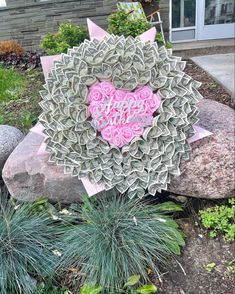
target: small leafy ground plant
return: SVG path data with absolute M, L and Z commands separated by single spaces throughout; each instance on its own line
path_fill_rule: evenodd
M 184 245 L 184 240 L 182 234 L 174 220 L 165 214 L 182 208 L 171 202 L 156 205 L 144 204 L 137 200 L 124 200 L 121 196 L 112 198 L 109 197 L 91 201 L 86 201 L 84 206 L 73 206 L 73 214 L 78 218 L 78 224 L 69 225 L 65 226 L 63 237 L 61 241 L 61 248 L 62 256 L 59 267 L 63 272 L 67 269 L 78 269 L 82 276 L 82 284 L 95 285 L 101 288 L 100 293 L 128 293 L 126 292 L 117 292 L 125 285 L 128 278 L 134 275 L 140 275 L 142 284 L 149 282 L 148 269 L 159 276 L 162 265 L 166 265 L 167 261 L 172 257 L 180 254 L 180 247 Z M 134 292 L 137 293 L 146 293 L 144 292 Z
M 123 287 L 123 289 L 119 289 L 118 292 L 112 292 L 112 294 L 155 294 L 157 291 L 158 290 L 156 286 L 152 284 L 146 284 L 139 286 L 140 280 L 141 279 L 140 275 L 134 275 L 130 277 L 129 277 L 127 281 Z M 102 292 L 102 287 L 98 286 L 91 286 L 85 283 L 81 289 L 80 294 L 97 294 Z
M 37 121 L 37 118 L 41 111 L 38 103 L 40 100 L 39 89 L 41 89 L 43 82 L 42 73 L 36 69 L 33 69 L 24 71 L 17 69 L 2 67 L 0 64 L 0 124 L 8 124 L 20 128 L 23 132 L 27 132 Z
M 228 200 L 228 204 L 226 205 L 217 205 L 213 207 L 208 208 L 204 210 L 199 210 L 199 214 L 203 227 L 209 230 L 209 236 L 211 237 L 215 237 L 219 234 L 222 234 L 225 241 L 234 241 L 235 239 L 235 198 Z

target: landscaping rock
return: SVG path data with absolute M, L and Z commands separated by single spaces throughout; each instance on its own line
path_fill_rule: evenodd
M 59 202 L 69 203 L 80 200 L 85 191 L 82 182 L 75 177 L 71 177 L 70 175 L 65 175 L 61 166 L 58 166 L 48 163 L 49 154 L 37 154 L 44 137 L 36 133 L 30 132 L 25 138 L 17 147 L 10 156 L 7 161 L 2 172 L 3 179 L 8 188 L 8 189 L 12 196 L 20 200 L 33 201 L 41 197 L 47 197 L 53 202 Z
M 198 125 L 212 132 L 214 134 L 191 144 L 192 148 L 191 156 L 191 160 L 182 162 L 181 167 L 182 175 L 173 177 L 168 189 L 172 193 L 200 198 L 206 198 L 210 199 L 225 198 L 234 196 L 234 182 L 235 174 L 234 153 L 235 149 L 234 138 L 234 122 L 235 114 L 233 109 L 220 103 L 208 99 L 204 99 L 199 103 L 200 119 Z
M 23 138 L 24 137 L 21 131 L 17 129 L 14 127 L 6 125 L 0 125 L 0 175 L 5 162 L 11 153 Z

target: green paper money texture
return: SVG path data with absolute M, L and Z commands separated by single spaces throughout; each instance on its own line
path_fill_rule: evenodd
M 80 46 L 68 50 L 67 54 L 62 54 L 62 61 L 55 61 L 44 88 L 40 93 L 43 99 L 40 105 L 43 111 L 39 119 L 45 129 L 47 149 L 50 153 L 49 161 L 64 166 L 64 172 L 80 179 L 87 176 L 92 183 L 105 184 L 105 190 L 115 188 L 121 193 L 126 193 L 131 198 L 136 196 L 141 198 L 147 193 L 154 195 L 162 190 L 166 190 L 172 175 L 180 175 L 180 161 L 189 159 L 190 146 L 187 140 L 195 133 L 193 126 L 198 120 L 198 114 L 197 103 L 202 97 L 197 89 L 201 84 L 183 72 L 186 63 L 180 57 L 172 56 L 171 50 L 167 49 L 163 46 L 159 48 L 156 42 L 144 42 L 137 38 L 110 35 L 101 41 L 94 40 L 90 41 L 86 40 Z M 117 89 L 132 91 L 141 86 L 147 85 L 161 97 L 161 105 L 154 115 L 152 126 L 146 127 L 142 136 L 134 138 L 129 144 L 119 148 L 110 144 L 102 138 L 98 131 L 92 126 L 88 108 L 87 96 L 89 87 L 95 83 L 104 81 L 111 81 Z

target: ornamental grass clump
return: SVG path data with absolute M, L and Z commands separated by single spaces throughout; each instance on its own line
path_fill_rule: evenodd
M 102 198 L 93 202 L 87 202 L 85 206 L 81 207 L 77 206 L 74 210 L 80 223 L 66 227 L 62 242 L 63 252 L 59 267 L 63 271 L 70 268 L 78 269 L 82 277 L 82 283 L 85 283 L 102 287 L 104 293 L 110 293 L 118 289 L 122 289 L 129 277 L 133 275 L 140 275 L 145 283 L 149 278 L 148 273 L 150 269 L 155 274 L 159 275 L 161 267 L 165 265 L 169 259 L 175 255 L 180 254 L 180 246 L 184 246 L 184 240 L 182 234 L 174 220 L 166 215 L 166 211 L 174 211 L 180 208 L 169 201 L 165 204 L 153 205 L 144 204 L 137 200 L 125 200 L 120 196 L 119 198 L 109 199 Z
M 32 277 L 43 277 L 51 274 L 55 264 L 55 256 L 51 251 L 52 246 L 54 231 L 51 230 L 52 221 L 47 217 L 44 214 L 32 215 L 30 204 L 24 204 L 15 206 L 2 195 L 0 193 L 0 277 L 0 294 L 28 294 L 35 293 L 36 285 L 36 280 Z

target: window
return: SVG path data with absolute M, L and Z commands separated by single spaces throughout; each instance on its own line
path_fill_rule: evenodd
M 195 26 L 196 2 L 196 0 L 172 0 L 172 28 L 179 28 Z
M 6 0 L 0 0 L 0 9 L 2 7 L 6 7 Z
M 228 23 L 234 23 L 235 16 L 234 11 L 235 13 L 235 4 L 233 0 L 206 0 L 205 3 L 205 22 L 204 20 L 205 25 L 223 24 Z

